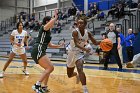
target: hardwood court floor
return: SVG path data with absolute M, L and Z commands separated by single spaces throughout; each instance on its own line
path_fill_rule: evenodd
M 107 71 L 101 70 L 98 69 L 103 66 L 101 65 L 89 64 L 85 64 L 85 66 L 84 70 L 86 74 L 87 78 L 87 84 L 89 91 L 89 93 L 140 93 L 140 70 L 139 68 L 131 69 L 125 69 L 124 72 L 120 72 L 111 70 Z M 40 75 L 43 70 L 38 65 L 31 63 L 29 64 L 28 69 L 28 70 L 30 74 L 29 76 L 25 76 L 22 72 L 22 63 L 17 59 L 12 62 L 9 67 L 6 71 L 5 76 L 4 78 L 0 78 L 0 93 L 35 93 L 31 88 L 31 87 L 38 79 Z M 58 62 L 54 61 L 55 69 L 53 73 L 51 75 L 48 84 L 50 91 L 49 93 L 82 93 L 82 87 L 80 83 L 78 84 L 74 83 L 76 82 L 76 78 L 74 77 L 70 79 L 66 77 L 66 69 L 65 62 Z M 1 71 L 6 60 L 7 59 L 0 58 L 0 71 Z M 110 65 L 110 68 L 114 68 L 115 69 L 117 67 L 116 64 L 114 65 Z M 28 60 L 31 62 L 32 62 L 32 60 Z

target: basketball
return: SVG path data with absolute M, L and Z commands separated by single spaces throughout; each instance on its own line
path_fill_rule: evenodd
M 100 44 L 100 49 L 101 47 L 102 51 L 110 51 L 112 49 L 113 45 L 112 41 L 109 39 L 105 39 L 103 40 L 102 40 Z

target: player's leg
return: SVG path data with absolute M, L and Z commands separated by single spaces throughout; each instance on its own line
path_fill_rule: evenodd
M 23 62 L 24 69 L 22 70 L 25 75 L 29 75 L 29 72 L 27 70 L 27 57 L 25 52 L 24 54 L 20 55 L 21 58 Z
M 120 57 L 118 52 L 117 45 L 118 44 L 114 44 L 112 50 L 111 49 L 111 54 L 113 54 L 115 59 L 116 59 L 118 65 L 120 70 L 122 70 L 122 65 Z
M 67 76 L 70 78 L 76 76 L 77 74 L 78 73 L 74 72 L 75 67 L 67 67 Z
M 68 51 L 67 62 L 67 76 L 70 78 L 77 75 L 77 74 L 78 73 L 74 72 L 75 66 L 75 61 L 76 63 L 75 56 L 74 52 L 70 51 Z
M 86 84 L 86 78 L 85 74 L 83 70 L 83 65 L 84 61 L 81 59 L 80 59 L 76 61 L 76 65 L 79 76 L 80 80 L 82 84 L 84 93 L 88 93 L 88 90 Z
M 3 70 L 0 74 L 0 78 L 3 78 L 4 77 L 4 73 L 7 68 L 13 59 L 15 55 L 15 53 L 11 52 L 9 55 L 9 57 L 7 61 L 4 66 Z
M 37 92 L 43 92 L 44 91 L 41 86 L 41 84 L 44 80 L 44 85 L 47 86 L 47 84 L 49 77 L 50 74 L 54 69 L 53 65 L 50 60 L 47 56 L 48 55 L 45 55 L 39 59 L 39 65 L 43 68 L 45 69 L 38 81 L 37 81 L 35 85 L 34 83 L 33 89 Z

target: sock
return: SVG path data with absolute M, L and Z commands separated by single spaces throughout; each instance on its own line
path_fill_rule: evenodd
M 41 83 L 42 82 L 38 81 L 37 80 L 36 85 L 41 85 Z
M 45 85 L 41 85 L 46 88 L 49 86 Z
M 87 86 L 85 85 L 83 85 L 83 89 L 87 89 Z

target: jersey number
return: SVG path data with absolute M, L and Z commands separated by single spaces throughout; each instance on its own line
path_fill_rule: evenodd
M 18 43 L 21 43 L 22 39 L 18 39 Z

